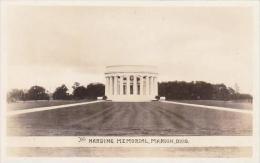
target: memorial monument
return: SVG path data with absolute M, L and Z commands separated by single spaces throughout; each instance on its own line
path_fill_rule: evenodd
M 157 67 L 153 66 L 143 65 L 115 65 L 106 67 L 105 78 L 106 78 L 105 93 L 107 100 L 118 101 L 150 101 L 155 99 L 155 98 L 158 94 L 158 81 L 157 83 L 158 76 Z

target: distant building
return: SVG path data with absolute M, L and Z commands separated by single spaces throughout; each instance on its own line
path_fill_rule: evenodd
M 158 81 L 157 83 L 158 75 L 157 69 L 155 66 L 139 65 L 115 65 L 111 66 L 107 66 L 106 69 L 105 76 L 106 80 L 105 91 L 105 96 L 106 94 L 108 100 L 119 101 L 149 101 L 155 99 L 155 98 L 158 94 Z

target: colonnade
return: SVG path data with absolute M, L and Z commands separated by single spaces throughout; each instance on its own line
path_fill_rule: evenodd
M 141 96 L 145 96 L 153 98 L 158 95 L 158 93 L 157 74 L 141 74 L 143 73 L 135 74 L 126 74 L 128 73 L 121 74 L 117 74 L 109 73 L 111 74 L 106 74 L 106 82 L 105 93 L 108 98 L 112 96 L 137 96 L 135 97 Z

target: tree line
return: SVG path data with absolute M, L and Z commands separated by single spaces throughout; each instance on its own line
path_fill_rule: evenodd
M 73 100 L 88 99 L 97 99 L 95 98 L 104 96 L 105 92 L 105 85 L 101 83 L 91 83 L 85 87 L 85 86 L 77 82 L 75 82 L 73 86 L 72 85 L 73 91 L 71 94 L 67 92 L 69 91 L 68 87 L 64 84 L 60 85 L 62 86 L 57 87 L 53 93 L 49 93 L 44 87 L 35 85 L 36 86 L 31 86 L 29 90 L 18 89 L 14 89 L 7 93 L 7 101 L 10 102 L 18 101 L 39 100 L 48 100 L 52 99 L 57 100 L 70 100 L 75 99 Z
M 171 81 L 167 82 L 162 82 L 158 83 L 158 97 L 163 95 L 166 99 L 171 100 L 242 100 L 246 99 L 248 100 L 252 100 L 252 96 L 249 94 L 242 94 L 234 90 L 234 89 L 223 84 L 213 84 L 201 81 L 190 82 L 180 81 Z M 75 100 L 84 99 L 95 99 L 98 97 L 105 97 L 105 85 L 101 83 L 90 83 L 89 85 L 85 86 L 77 82 L 76 81 L 72 87 L 73 90 L 72 93 L 68 93 L 68 87 L 64 84 L 56 88 L 53 93 L 49 93 L 44 87 L 40 86 L 33 86 L 28 90 L 14 89 L 7 93 L 7 98 L 8 102 L 18 101 L 37 100 L 48 100 L 52 99 L 59 100 L 68 100 L 77 99 Z
M 159 96 L 163 96 L 167 99 L 176 100 L 244 100 L 244 99 L 248 100 L 252 100 L 252 96 L 249 94 L 242 94 L 236 91 L 232 88 L 228 87 L 224 84 L 213 84 L 201 81 L 195 81 L 190 82 L 180 81 L 170 81 L 168 82 L 163 82 L 159 83 L 158 87 L 158 92 Z

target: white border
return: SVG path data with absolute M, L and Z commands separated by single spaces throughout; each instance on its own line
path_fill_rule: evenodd
M 127 159 L 127 161 L 142 162 L 146 162 L 150 161 L 155 162 L 161 161 L 168 162 L 176 161 L 184 163 L 185 162 L 239 162 L 255 162 L 259 163 L 259 81 L 260 83 L 259 76 L 259 24 L 259 1 L 193 1 L 131 1 L 94 1 L 43 1 L 13 1 L 9 2 L 5 1 L 1 1 L 1 84 L 0 88 L 1 92 L 1 135 L 1 158 L 9 162 L 32 162 L 39 161 L 56 162 L 56 159 L 48 159 L 50 158 L 43 159 L 25 158 L 27 159 L 19 158 L 20 159 L 15 158 L 6 160 L 5 155 L 5 147 L 6 137 L 5 126 L 6 114 L 5 110 L 6 106 L 5 102 L 6 100 L 6 71 L 4 71 L 6 68 L 6 57 L 7 59 L 6 49 L 2 49 L 5 47 L 4 37 L 5 37 L 3 22 L 5 22 L 5 13 L 7 5 L 45 5 L 57 5 L 68 6 L 72 5 L 97 6 L 157 6 L 167 7 L 180 6 L 239 6 L 251 6 L 255 8 L 255 14 L 256 30 L 255 32 L 257 35 L 255 39 L 255 45 L 254 66 L 254 90 L 253 94 L 254 100 L 254 108 L 253 112 L 254 118 L 253 137 L 254 141 L 254 153 L 252 159 L 212 159 L 206 158 L 200 159 L 194 158 L 190 159 L 175 159 L 177 158 L 169 159 L 137 159 Z M 117 162 L 126 161 L 126 159 L 121 159 L 107 158 L 103 159 L 87 158 L 59 158 L 58 162 L 77 162 L 88 161 Z
M 63 6 L 121 6 L 119 7 L 126 6 L 146 6 L 144 7 L 152 6 L 159 7 L 161 6 L 166 7 L 170 7 L 177 6 L 175 7 L 186 6 L 200 7 L 203 6 L 239 6 L 243 5 L 244 7 L 247 6 L 254 6 L 258 5 L 258 1 L 254 1 L 254 0 L 250 1 L 242 0 L 227 1 L 223 0 L 210 1 L 204 0 L 171 0 L 173 1 L 167 0 L 163 1 L 153 0 L 132 0 L 134 1 L 128 0 L 96 0 L 98 1 L 92 0 L 74 0 L 76 1 L 68 0 L 47 0 L 43 1 L 43 0 L 38 1 L 30 0 L 25 0 L 21 1 L 17 0 L 11 0 L 9 1 L 5 1 L 2 3 L 9 5 L 20 5 L 41 6 L 52 6 L 56 5 Z
M 1 124 L 1 158 L 5 160 L 6 152 L 5 148 L 6 144 L 6 102 L 6 95 L 7 89 L 6 91 L 7 79 L 7 72 L 5 71 L 7 66 L 7 51 L 2 47 L 6 47 L 6 43 L 4 40 L 5 37 L 6 39 L 5 26 L 3 25 L 6 20 L 5 17 L 6 12 L 5 3 L 4 5 L 2 1 L 1 3 L 1 14 L 0 12 L 1 16 L 0 31 L 1 41 L 0 45 L 1 49 L 0 56 L 1 56 L 0 61 L 1 61 L 1 65 L 0 69 L 1 71 L 0 76 L 1 74 L 0 80 L 1 78 L 0 85 L 0 91 L 1 89 L 0 95 L 1 98 L 0 101 L 1 108 L 0 106 Z

